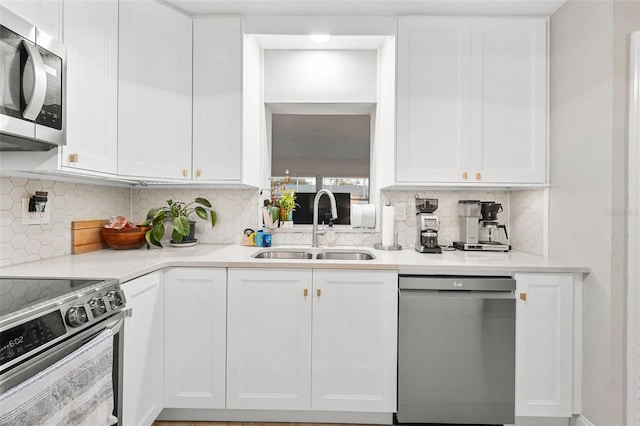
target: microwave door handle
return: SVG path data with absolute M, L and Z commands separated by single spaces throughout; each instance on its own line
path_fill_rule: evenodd
M 47 77 L 43 60 L 36 46 L 24 40 L 23 44 L 27 51 L 29 60 L 32 66 L 33 74 L 33 80 L 30 88 L 28 82 L 26 76 L 23 77 L 23 90 L 27 104 L 23 113 L 23 117 L 30 120 L 34 120 L 39 116 L 45 101 L 47 86 Z

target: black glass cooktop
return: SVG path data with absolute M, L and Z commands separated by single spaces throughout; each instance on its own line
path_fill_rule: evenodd
M 53 279 L 47 278 L 10 278 L 0 277 L 0 318 L 24 309 L 30 307 L 79 291 L 105 281 L 102 279 L 69 279 L 57 278 Z

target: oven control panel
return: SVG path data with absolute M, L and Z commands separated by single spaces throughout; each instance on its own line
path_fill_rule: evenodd
M 65 317 L 67 325 L 73 328 L 79 328 L 103 319 L 105 316 L 110 315 L 122 309 L 125 303 L 125 296 L 121 289 L 109 289 L 105 292 L 96 292 L 85 296 L 70 304 L 70 306 L 66 311 Z
M 56 310 L 13 327 L 4 331 L 0 335 L 0 365 L 3 365 L 36 349 L 57 338 L 66 334 L 66 328 L 60 310 Z

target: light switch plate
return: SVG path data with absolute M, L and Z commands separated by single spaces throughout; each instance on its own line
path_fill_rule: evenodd
M 403 221 L 406 220 L 407 203 L 397 203 L 394 205 L 395 209 L 395 220 L 399 221 Z
M 49 201 L 45 207 L 45 211 L 40 213 L 36 212 L 28 212 L 30 197 L 22 197 L 22 224 L 26 225 L 33 224 L 46 224 L 50 223 L 50 211 L 52 204 L 49 199 Z

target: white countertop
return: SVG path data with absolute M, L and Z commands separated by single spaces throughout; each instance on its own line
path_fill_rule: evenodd
M 589 273 L 589 268 L 582 265 L 572 265 L 544 257 L 516 251 L 501 253 L 449 251 L 438 254 L 421 254 L 412 249 L 397 251 L 383 251 L 368 247 L 356 247 L 340 246 L 335 249 L 357 249 L 370 251 L 376 258 L 372 260 L 360 261 L 332 260 L 295 260 L 255 259 L 250 256 L 263 248 L 232 245 L 199 244 L 193 247 L 179 248 L 172 247 L 132 250 L 118 250 L 106 249 L 84 254 L 70 255 L 39 261 L 3 267 L 0 276 L 18 277 L 116 278 L 123 282 L 162 268 L 174 266 L 252 268 L 257 267 L 280 268 L 351 269 L 372 269 L 395 270 L 402 274 L 469 274 L 488 275 L 495 274 L 508 275 L 518 272 L 556 272 Z M 276 248 L 310 248 L 307 246 L 279 246 Z

